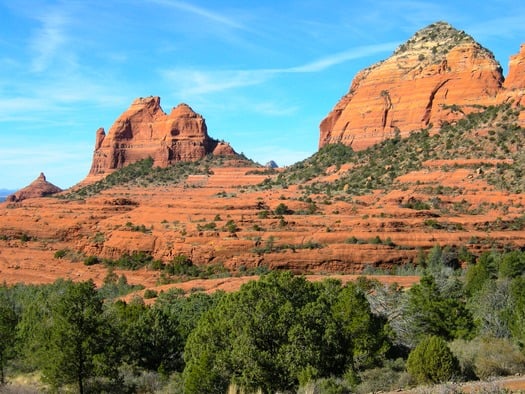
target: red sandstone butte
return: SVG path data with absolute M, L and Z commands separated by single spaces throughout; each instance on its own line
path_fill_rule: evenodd
M 398 47 L 391 57 L 359 72 L 355 77 L 348 92 L 321 123 L 319 147 L 333 143 L 343 143 L 359 151 L 395 135 L 406 136 L 412 131 L 433 126 L 436 131 L 444 121 L 453 122 L 484 105 L 492 105 L 511 100 L 517 104 L 524 104 L 525 70 L 525 47 L 521 46 L 521 52 L 511 58 L 508 77 L 505 83 L 500 65 L 489 50 L 484 48 L 465 32 L 456 30 L 447 23 L 438 22 L 419 31 L 404 44 Z M 523 115 L 520 120 L 525 120 Z
M 62 191 L 62 189 L 47 181 L 45 176 L 42 172 L 30 185 L 29 185 L 11 195 L 7 196 L 6 201 L 9 202 L 19 202 L 26 199 L 31 198 L 43 197 L 58 193 Z
M 164 167 L 179 161 L 193 161 L 201 159 L 208 154 L 231 155 L 236 154 L 229 144 L 217 141 L 209 137 L 205 121 L 203 117 L 193 111 L 191 107 L 186 104 L 180 104 L 167 114 L 161 109 L 159 96 L 135 99 L 130 107 L 117 119 L 106 135 L 103 128 L 97 129 L 94 155 L 88 178 L 94 178 L 108 174 L 115 170 L 145 158 L 152 157 L 155 166 Z

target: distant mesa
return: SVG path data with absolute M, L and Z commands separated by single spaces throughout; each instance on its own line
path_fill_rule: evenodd
M 265 164 L 265 167 L 268 168 L 274 169 L 279 167 L 275 161 L 271 160 Z
M 511 57 L 507 81 L 503 76 L 501 67 L 491 52 L 483 47 L 467 34 L 444 22 L 437 22 L 419 31 L 406 42 L 398 47 L 391 57 L 359 72 L 355 77 L 347 93 L 320 124 L 319 148 L 327 144 L 342 143 L 356 150 L 361 150 L 395 135 L 406 136 L 412 131 L 426 128 L 436 131 L 443 122 L 454 122 L 471 112 L 479 110 L 480 106 L 494 105 L 512 100 L 516 106 L 525 104 L 525 45 L 521 46 L 520 53 Z M 525 114 L 521 113 L 520 121 L 525 127 Z
M 20 190 L 6 197 L 6 202 L 19 202 L 31 198 L 35 198 L 49 196 L 63 191 L 62 189 L 47 181 L 44 173 L 40 173 L 40 174 L 32 183 Z
M 125 166 L 149 157 L 153 158 L 155 166 L 162 167 L 181 161 L 195 161 L 201 159 L 209 154 L 224 156 L 237 154 L 228 143 L 215 140 L 208 136 L 206 123 L 203 117 L 193 111 L 191 107 L 186 104 L 180 104 L 167 114 L 161 109 L 159 97 L 151 97 L 135 99 L 130 107 L 119 116 L 106 135 L 104 128 L 97 129 L 92 165 L 87 179 L 97 179 Z

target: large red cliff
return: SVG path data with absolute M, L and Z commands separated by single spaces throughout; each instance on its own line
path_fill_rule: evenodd
M 405 43 L 398 47 L 391 57 L 357 73 L 348 92 L 321 123 L 319 147 L 333 143 L 342 143 L 360 151 L 398 133 L 405 137 L 412 131 L 427 128 L 437 129 L 441 123 L 455 121 L 469 112 L 476 111 L 480 105 L 493 105 L 511 98 L 516 102 L 523 101 L 523 90 L 525 83 L 525 46 L 521 47 L 521 52 L 511 58 L 508 77 L 505 83 L 500 65 L 491 52 L 484 48 L 465 32 L 456 30 L 447 23 L 438 22 L 421 30 Z
M 180 104 L 167 114 L 161 109 L 159 97 L 137 98 L 131 105 L 114 123 L 107 134 L 101 127 L 96 133 L 95 149 L 91 169 L 87 179 L 107 174 L 122 167 L 148 157 L 152 157 L 155 166 L 164 167 L 179 161 L 195 161 L 214 153 L 222 155 L 235 153 L 228 144 L 214 140 L 208 136 L 206 124 L 204 118 L 195 112 L 186 104 Z

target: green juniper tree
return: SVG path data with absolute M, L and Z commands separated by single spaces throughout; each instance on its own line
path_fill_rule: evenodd
M 103 302 L 92 281 L 76 283 L 69 281 L 61 281 L 50 288 L 46 289 L 47 297 L 37 297 L 37 301 L 43 301 L 40 305 L 40 311 L 35 314 L 36 308 L 27 307 L 25 320 L 20 328 L 21 334 L 31 343 L 26 343 L 31 352 L 31 357 L 38 368 L 42 371 L 43 379 L 56 388 L 69 384 L 77 384 L 79 394 L 85 393 L 86 382 L 89 378 L 99 375 L 107 377 L 114 377 L 116 372 L 117 359 L 110 359 L 117 356 L 112 350 L 115 343 L 110 324 L 104 320 Z
M 0 289 L 0 385 L 5 383 L 5 376 L 4 369 L 8 361 L 14 354 L 16 337 L 15 336 L 15 329 L 18 319 L 17 315 L 15 312 L 14 306 L 7 294 L 7 288 L 3 285 Z

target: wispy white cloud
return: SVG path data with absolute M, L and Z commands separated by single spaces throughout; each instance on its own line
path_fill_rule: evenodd
M 41 72 L 45 70 L 61 51 L 61 49 L 67 40 L 67 33 L 65 29 L 68 23 L 68 17 L 60 10 L 53 10 L 37 16 L 41 25 L 36 31 L 32 39 L 30 46 L 34 53 L 32 64 L 32 71 L 37 72 Z
M 173 0 L 150 0 L 150 2 L 163 6 L 172 8 L 187 12 L 198 16 L 203 18 L 209 21 L 217 23 L 231 28 L 243 30 L 247 28 L 236 20 L 230 17 L 220 13 L 201 7 L 195 5 L 188 2 Z
M 398 44 L 397 42 L 389 42 L 387 43 L 357 47 L 343 52 L 332 54 L 322 58 L 306 64 L 281 70 L 282 72 L 295 73 L 304 73 L 319 72 L 336 65 L 352 60 L 384 52 L 392 51 Z
M 180 95 L 185 96 L 193 96 L 218 92 L 243 87 L 257 85 L 267 81 L 276 72 L 272 70 L 201 70 L 182 68 L 176 68 L 160 72 L 162 76 L 172 84 L 174 84 Z
M 200 95 L 261 84 L 279 75 L 285 74 L 302 73 L 312 73 L 321 72 L 329 68 L 348 61 L 373 55 L 379 53 L 390 51 L 397 46 L 398 42 L 391 42 L 380 44 L 367 46 L 357 47 L 350 50 L 329 55 L 311 62 L 300 65 L 287 68 L 278 68 L 243 70 L 202 70 L 183 68 L 175 68 L 160 71 L 163 78 L 175 87 L 179 95 L 184 97 Z

